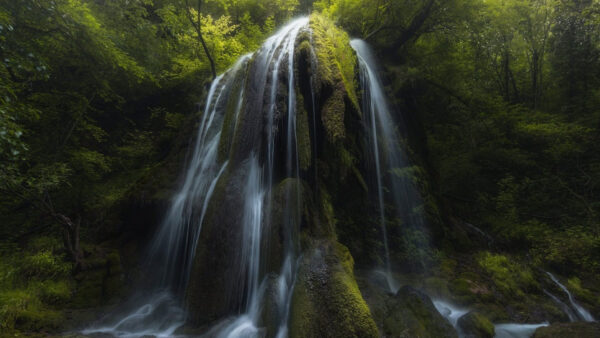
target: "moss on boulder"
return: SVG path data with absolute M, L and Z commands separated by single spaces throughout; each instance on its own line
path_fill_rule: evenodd
M 426 294 L 419 290 L 409 286 L 403 286 L 387 303 L 387 312 L 382 324 L 383 332 L 386 336 L 399 337 L 457 337 L 457 334 L 453 327 L 443 318 L 435 308 L 431 300 Z
M 493 323 L 487 318 L 481 314 L 477 312 L 471 312 L 461 317 L 458 321 L 458 325 L 462 332 L 465 338 L 490 338 L 494 337 L 495 333 L 495 329 Z
M 300 266 L 293 296 L 290 318 L 290 337 L 379 337 L 378 331 L 369 309 L 362 297 L 354 278 L 353 269 L 353 260 L 347 248 L 332 240 L 322 240 L 314 243 L 311 249 L 306 252 Z

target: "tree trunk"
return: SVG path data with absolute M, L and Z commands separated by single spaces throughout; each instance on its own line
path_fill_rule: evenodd
M 186 0 L 186 9 L 189 21 L 192 25 L 196 31 L 198 39 L 203 48 L 204 52 L 208 59 L 210 64 L 212 77 L 213 81 L 217 76 L 216 72 L 216 68 L 214 60 L 206 43 L 203 37 L 201 27 L 201 16 L 202 0 L 198 0 L 197 18 L 195 21 L 190 10 L 189 0 Z
M 70 256 L 75 265 L 74 268 L 74 272 L 80 271 L 84 267 L 83 257 L 83 253 L 80 247 L 80 234 L 81 216 L 78 216 L 77 221 L 73 222 L 70 218 L 62 214 L 54 214 L 55 218 L 60 221 L 63 226 L 63 239 L 64 245 Z
M 412 20 L 408 27 L 402 32 L 400 37 L 392 46 L 393 49 L 397 49 L 401 47 L 410 40 L 419 36 L 418 32 L 424 24 L 427 19 L 431 13 L 436 0 L 428 0 L 423 6 L 419 12 Z

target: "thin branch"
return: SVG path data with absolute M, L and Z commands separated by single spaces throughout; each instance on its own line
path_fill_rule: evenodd
M 214 59 L 213 59 L 206 43 L 203 37 L 201 27 L 201 14 L 202 0 L 198 0 L 197 23 L 194 19 L 191 11 L 191 7 L 189 3 L 189 0 L 185 0 L 186 6 L 186 11 L 188 19 L 196 31 L 198 39 L 199 40 L 208 59 L 211 67 L 212 79 L 214 80 L 216 77 L 216 69 Z

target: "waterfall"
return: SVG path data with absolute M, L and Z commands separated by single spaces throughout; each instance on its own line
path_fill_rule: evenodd
M 591 322 L 595 321 L 594 317 L 587 310 L 577 303 L 572 295 L 566 287 L 561 283 L 558 280 L 554 275 L 549 272 L 546 272 L 552 281 L 563 291 L 567 294 L 571 306 L 576 313 L 579 318 L 584 321 Z
M 362 104 L 363 118 L 366 124 L 369 146 L 374 161 L 380 224 L 384 242 L 386 278 L 389 290 L 395 293 L 399 287 L 392 275 L 391 263 L 385 206 L 388 201 L 392 202 L 396 210 L 396 215 L 404 221 L 403 226 L 408 225 L 422 229 L 423 223 L 422 216 L 417 212 L 421 197 L 410 180 L 402 175 L 402 170 L 410 166 L 410 164 L 400 142 L 397 131 L 393 127 L 397 125 L 392 117 L 382 83 L 377 72 L 377 62 L 369 46 L 364 41 L 356 39 L 351 41 L 351 46 L 356 52 L 358 57 L 360 70 L 360 82 L 362 90 Z M 386 189 L 391 190 L 391 196 L 386 196 Z
M 308 17 L 292 21 L 267 40 L 256 54 L 253 66 L 258 70 L 258 88 L 255 88 L 259 98 L 258 111 L 266 111 L 266 168 L 260 167 L 257 155 L 252 155 L 248 171 L 243 221 L 242 266 L 240 270 L 246 273 L 245 309 L 242 314 L 219 324 L 211 329 L 208 335 L 220 337 L 254 337 L 264 334 L 259 326 L 263 300 L 267 281 L 261 269 L 264 258 L 261 252 L 261 244 L 263 240 L 263 232 L 271 230 L 272 193 L 275 178 L 274 174 L 277 160 L 275 151 L 278 131 L 277 116 L 277 97 L 281 77 L 287 79 L 287 108 L 285 134 L 285 156 L 281 159 L 285 165 L 285 178 L 298 178 L 300 174 L 297 147 L 296 120 L 295 66 L 294 50 L 296 39 L 301 31 L 308 28 Z M 297 187 L 294 192 L 287 191 L 283 213 L 283 232 L 284 259 L 276 284 L 277 291 L 275 301 L 278 309 L 277 337 L 287 337 L 287 323 L 296 270 L 295 235 L 296 217 L 299 213 L 299 191 Z M 266 97 L 263 101 L 263 92 Z
M 149 289 L 132 298 L 124 307 L 125 311 L 108 315 L 98 324 L 83 331 L 84 334 L 101 333 L 125 337 L 139 337 L 148 335 L 160 337 L 170 337 L 185 321 L 185 312 L 182 305 L 184 292 L 189 278 L 193 260 L 206 211 L 217 182 L 226 169 L 228 162 L 221 163 L 217 161 L 218 149 L 224 117 L 223 110 L 219 108 L 232 96 L 240 97 L 242 92 L 232 93 L 232 87 L 237 77 L 246 66 L 251 56 L 243 56 L 228 72 L 219 76 L 212 82 L 196 138 L 180 188 L 173 197 L 166 215 L 152 241 L 146 254 L 145 267 L 151 282 L 146 281 L 144 286 Z

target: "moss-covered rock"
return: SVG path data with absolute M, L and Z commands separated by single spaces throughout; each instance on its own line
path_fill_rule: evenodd
M 431 300 L 426 294 L 421 291 L 409 286 L 404 286 L 388 301 L 386 317 L 382 320 L 383 332 L 386 336 L 397 337 L 457 337 L 456 331 L 439 313 L 435 308 Z
M 310 25 L 314 33 L 314 48 L 318 64 L 317 70 L 318 84 L 316 90 L 319 94 L 322 103 L 321 118 L 328 140 L 333 143 L 343 140 L 346 136 L 345 119 L 345 113 L 352 110 L 360 112 L 356 89 L 356 69 L 357 61 L 356 56 L 349 43 L 350 41 L 348 35 L 334 26 L 332 22 L 319 15 L 311 15 Z
M 348 34 L 335 26 L 334 23 L 323 16 L 316 14 L 310 16 L 310 26 L 313 31 L 315 50 L 318 62 L 318 75 L 321 83 L 325 85 L 332 85 L 342 80 L 345 89 L 350 100 L 357 110 L 360 112 L 356 90 L 357 86 L 355 77 L 356 73 L 357 59 L 355 53 L 350 45 L 350 40 Z
M 493 323 L 483 315 L 477 312 L 470 312 L 467 314 L 462 316 L 458 321 L 458 325 L 463 334 L 465 338 L 490 338 L 494 337 L 495 331 Z
M 313 244 L 312 248 L 305 253 L 299 268 L 297 280 L 293 295 L 290 319 L 290 337 L 378 337 L 378 331 L 369 309 L 362 297 L 353 275 L 353 260 L 347 248 L 331 240 L 321 240 Z
M 574 323 L 559 323 L 544 327 L 539 328 L 534 332 L 533 338 L 561 338 L 566 337 L 589 338 L 595 338 L 600 337 L 600 323 L 596 322 L 576 322 Z

